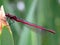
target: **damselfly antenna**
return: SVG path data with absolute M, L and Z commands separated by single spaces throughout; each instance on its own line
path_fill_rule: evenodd
M 27 25 L 40 29 L 46 31 L 50 32 L 54 34 L 55 34 L 55 31 L 51 30 L 49 30 L 41 26 L 39 26 L 35 24 L 33 24 L 29 22 L 25 21 L 22 19 L 17 18 L 17 17 L 10 14 L 6 14 L 6 18 L 7 17 L 18 22 L 20 22 Z

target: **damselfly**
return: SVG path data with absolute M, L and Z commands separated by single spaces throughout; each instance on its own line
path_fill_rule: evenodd
M 35 25 L 37 24 L 33 24 L 22 19 L 17 18 L 17 17 L 10 14 L 9 14 L 4 15 L 8 18 L 9 18 L 16 21 L 16 22 L 20 22 L 27 25 L 40 29 L 46 31 L 50 32 L 54 34 L 55 34 L 55 31 L 51 30 L 49 30 L 41 26 Z

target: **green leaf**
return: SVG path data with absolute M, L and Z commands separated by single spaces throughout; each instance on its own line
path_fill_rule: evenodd
M 14 45 L 13 36 L 12 37 L 12 32 L 10 30 L 9 31 L 7 27 L 3 27 L 2 34 L 1 32 L 0 39 L 0 45 Z

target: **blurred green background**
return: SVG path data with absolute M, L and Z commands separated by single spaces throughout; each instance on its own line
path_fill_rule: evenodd
M 44 31 L 40 31 L 42 30 L 38 31 L 39 29 L 34 28 L 30 26 L 25 25 L 21 23 L 15 22 L 11 24 L 12 21 L 9 21 L 11 29 L 13 33 L 14 41 L 15 45 L 60 45 L 60 0 L 0 0 L 0 6 L 3 5 L 6 13 L 11 13 L 9 14 L 16 15 L 18 17 L 23 19 L 32 23 L 34 23 L 38 25 L 42 26 L 48 29 L 53 29 L 56 33 L 57 34 L 52 34 L 48 32 Z

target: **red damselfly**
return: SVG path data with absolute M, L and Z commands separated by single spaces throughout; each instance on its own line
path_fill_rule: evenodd
M 27 25 L 40 29 L 46 31 L 50 32 L 54 34 L 55 34 L 55 31 L 51 30 L 49 30 L 41 26 L 35 25 L 37 24 L 33 24 L 22 19 L 17 18 L 17 17 L 10 14 L 9 14 L 4 15 L 8 18 L 9 18 L 16 21 L 16 22 L 20 22 Z

